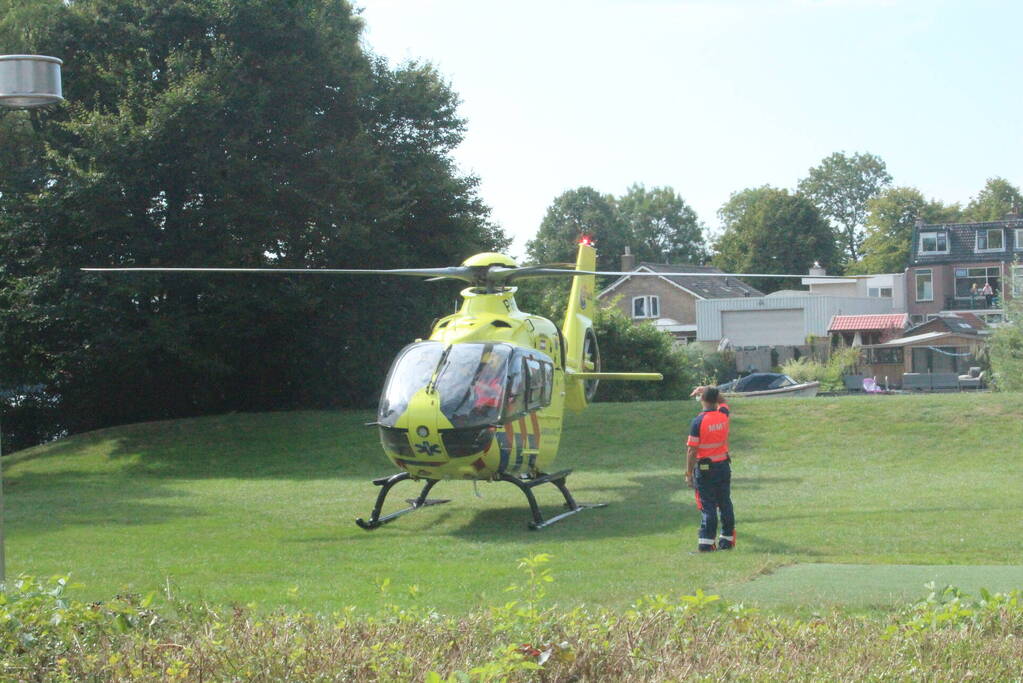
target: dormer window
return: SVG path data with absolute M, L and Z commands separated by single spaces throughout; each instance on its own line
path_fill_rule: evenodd
M 659 318 L 659 298 L 655 295 L 646 295 L 632 298 L 632 318 Z
M 993 228 L 989 229 L 981 229 L 976 232 L 976 247 L 975 251 L 1004 251 L 1004 234 L 1002 228 Z
M 948 237 L 946 232 L 941 231 L 939 232 L 920 232 L 920 238 L 919 253 L 924 254 L 941 254 L 948 253 Z

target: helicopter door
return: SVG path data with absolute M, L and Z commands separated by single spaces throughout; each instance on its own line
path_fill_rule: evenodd
M 509 360 L 512 354 L 510 346 L 506 344 L 484 343 L 463 343 L 452 345 L 436 375 L 436 388 L 441 398 L 441 411 L 454 428 L 484 427 L 498 423 L 506 392 Z

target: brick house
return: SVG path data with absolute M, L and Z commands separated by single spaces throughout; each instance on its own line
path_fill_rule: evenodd
M 906 272 L 907 288 L 907 310 L 914 325 L 943 314 L 972 311 L 985 322 L 998 322 L 1003 319 L 1002 299 L 1023 295 L 1023 218 L 1011 216 L 1006 220 L 975 223 L 931 224 L 917 223 L 913 231 L 909 265 Z M 990 284 L 995 295 L 991 301 L 981 293 L 985 284 Z
M 722 273 L 715 267 L 686 264 L 635 263 L 635 257 L 627 251 L 622 257 L 622 271 L 658 273 L 687 273 L 682 276 L 622 276 L 597 295 L 602 304 L 617 300 L 617 307 L 635 322 L 650 322 L 660 328 L 673 334 L 680 341 L 692 341 L 696 336 L 696 302 L 701 300 L 740 297 L 762 297 L 763 293 L 735 277 L 707 277 L 711 273 Z

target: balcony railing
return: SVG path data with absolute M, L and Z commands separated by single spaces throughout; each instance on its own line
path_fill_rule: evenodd
M 982 296 L 961 298 L 960 297 L 946 296 L 945 301 L 945 310 L 981 310 L 1002 309 L 1001 298 L 997 296 L 993 297 L 990 306 L 987 302 L 986 297 Z

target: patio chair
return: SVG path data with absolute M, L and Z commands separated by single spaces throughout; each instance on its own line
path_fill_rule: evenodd
M 968 373 L 963 375 L 959 375 L 958 380 L 958 385 L 960 390 L 965 389 L 980 389 L 983 385 L 985 373 L 978 367 L 971 367 Z

